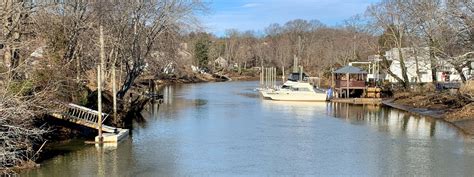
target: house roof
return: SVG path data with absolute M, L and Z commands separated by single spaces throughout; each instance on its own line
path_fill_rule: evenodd
M 352 66 L 346 66 L 344 67 L 339 69 L 333 72 L 333 73 L 338 74 L 348 74 L 346 73 L 353 74 L 367 74 L 367 72 L 360 68 Z

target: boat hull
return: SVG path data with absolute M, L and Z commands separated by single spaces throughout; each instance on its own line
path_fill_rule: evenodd
M 267 89 L 263 89 L 259 91 L 260 95 L 264 98 L 266 99 L 270 99 L 270 97 L 268 93 L 270 93 L 274 91 L 272 90 Z
M 282 92 L 269 92 L 264 94 L 267 95 L 263 97 L 266 98 L 273 100 L 280 101 L 293 101 L 312 102 L 322 102 L 327 101 L 327 99 L 326 94 L 322 93 L 306 92 L 308 93 L 300 93 Z

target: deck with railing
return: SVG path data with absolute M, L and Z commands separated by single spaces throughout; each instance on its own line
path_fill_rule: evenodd
M 353 88 L 357 88 L 358 90 L 358 88 L 362 89 L 363 88 L 365 89 L 366 86 L 365 81 L 361 80 L 362 81 L 355 80 L 357 81 L 349 81 L 349 85 L 347 85 L 347 81 L 345 80 L 336 80 L 336 88 L 342 88 L 344 89 L 348 87 L 352 89 Z

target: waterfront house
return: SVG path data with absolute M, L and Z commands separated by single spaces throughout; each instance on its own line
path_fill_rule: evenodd
M 410 83 L 429 83 L 433 81 L 432 76 L 431 65 L 428 47 L 414 48 L 410 47 L 408 48 L 402 48 L 401 53 L 403 56 L 406 68 L 406 72 Z M 438 59 L 437 58 L 434 62 L 436 69 L 437 69 L 436 76 L 437 81 L 444 81 L 448 82 L 459 81 L 461 80 L 460 73 L 457 72 L 452 65 L 445 61 Z M 390 50 L 385 52 L 385 58 L 391 63 L 389 68 L 391 72 L 395 74 L 398 78 L 403 78 L 401 69 L 400 64 L 400 53 L 396 47 Z M 467 67 L 463 69 L 463 73 L 468 79 L 472 76 L 470 71 Z M 385 79 L 393 83 L 399 82 L 392 76 L 387 74 Z
M 408 82 L 414 83 L 416 82 L 421 83 L 432 82 L 431 69 L 431 63 L 429 57 L 428 48 L 402 48 L 401 50 L 406 68 L 406 72 L 409 80 Z M 385 56 L 387 60 L 391 63 L 389 68 L 391 72 L 400 78 L 403 78 L 402 74 L 402 70 L 400 66 L 400 54 L 397 48 L 394 48 L 385 52 Z M 387 74 L 386 79 L 390 82 L 394 83 L 399 82 L 391 75 Z M 416 73 L 418 69 L 418 74 Z

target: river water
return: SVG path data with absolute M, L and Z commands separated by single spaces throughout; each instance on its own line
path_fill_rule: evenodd
M 159 106 L 151 104 L 145 113 L 146 123 L 136 124 L 131 136 L 116 146 L 99 147 L 78 143 L 57 147 L 58 151 L 71 151 L 43 162 L 41 168 L 24 172 L 20 176 L 62 177 L 85 176 L 242 176 L 274 176 L 278 175 L 301 176 L 305 175 L 328 176 L 356 175 L 365 176 L 474 176 L 474 141 L 449 124 L 429 118 L 417 116 L 390 108 L 374 106 L 356 106 L 343 104 L 317 103 L 275 102 L 267 100 L 261 100 L 253 89 L 258 86 L 258 82 L 227 82 L 183 85 L 166 87 L 163 91 L 165 95 L 165 103 Z

